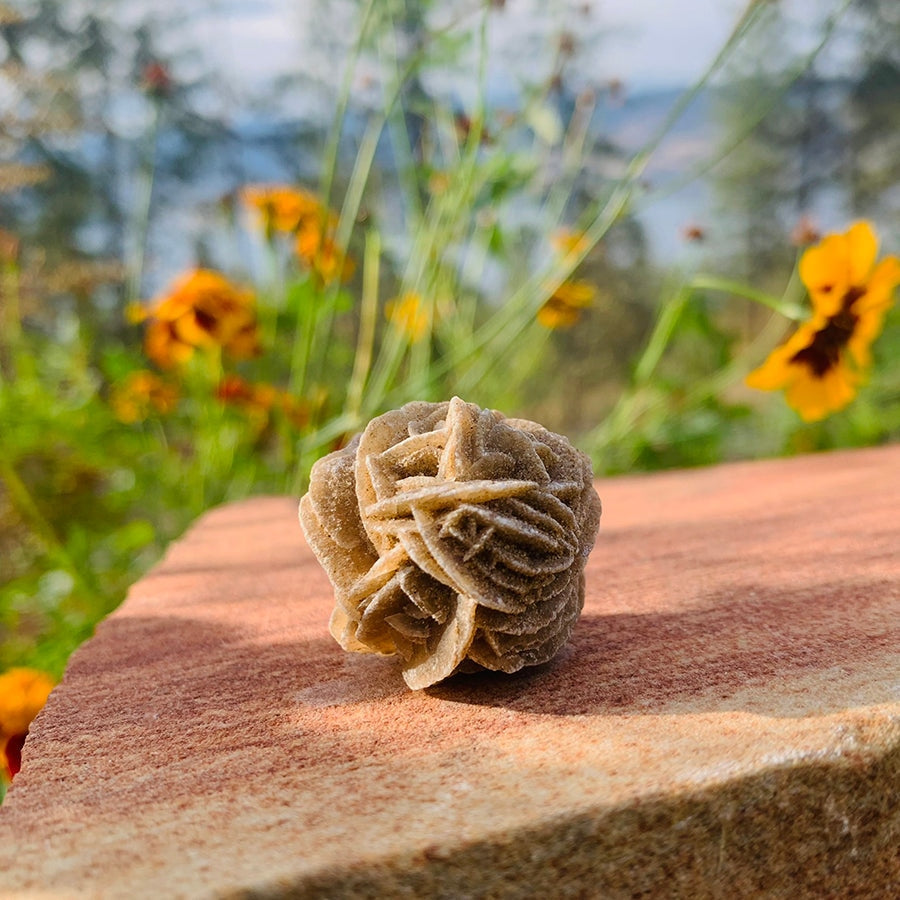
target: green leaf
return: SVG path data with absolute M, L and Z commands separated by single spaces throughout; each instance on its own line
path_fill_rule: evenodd
M 549 146 L 555 146 L 561 142 L 564 131 L 560 117 L 554 108 L 546 104 L 535 104 L 526 111 L 526 121 L 537 137 Z
M 116 550 L 121 553 L 127 553 L 139 550 L 154 542 L 156 535 L 156 530 L 151 522 L 143 519 L 138 519 L 130 522 L 115 532 L 113 536 L 113 543 Z

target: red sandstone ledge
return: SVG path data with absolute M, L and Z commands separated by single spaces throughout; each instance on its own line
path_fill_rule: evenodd
M 882 448 L 602 481 L 604 518 L 588 571 L 587 604 L 571 643 L 555 662 L 517 676 L 464 675 L 424 692 L 409 692 L 390 659 L 345 654 L 327 634 L 331 586 L 303 542 L 293 499 L 258 499 L 214 510 L 198 522 L 77 654 L 26 741 L 23 766 L 0 813 L 0 891 L 4 896 L 179 897 L 530 897 L 900 897 L 900 446 Z

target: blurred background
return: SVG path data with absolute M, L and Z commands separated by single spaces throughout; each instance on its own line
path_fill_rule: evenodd
M 803 299 L 795 268 L 803 248 L 861 218 L 872 222 L 887 253 L 900 248 L 900 6 L 893 0 L 685 0 L 673 5 L 643 0 L 409 0 L 302 2 L 295 0 L 33 0 L 0 3 L 0 667 L 30 665 L 59 676 L 70 652 L 188 523 L 210 506 L 252 493 L 302 491 L 313 459 L 341 444 L 371 416 L 414 398 L 445 399 L 454 393 L 568 434 L 592 455 L 598 475 L 894 441 L 900 434 L 900 321 L 889 313 L 867 383 L 850 406 L 823 421 L 805 422 L 776 394 L 755 393 L 742 381 L 791 326 L 777 306 Z

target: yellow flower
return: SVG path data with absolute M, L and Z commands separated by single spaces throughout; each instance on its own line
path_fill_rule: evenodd
M 429 327 L 429 316 L 421 296 L 415 292 L 409 292 L 391 300 L 385 305 L 385 316 L 399 332 L 405 335 L 410 342 L 416 342 L 425 336 Z
M 441 196 L 446 193 L 451 185 L 451 181 L 450 177 L 446 172 L 440 171 L 435 171 L 430 176 L 428 180 L 428 190 L 434 196 Z
M 142 303 L 134 301 L 126 305 L 124 313 L 126 322 L 133 325 L 137 324 L 141 324 L 146 321 L 150 314 L 148 307 Z
M 567 227 L 564 227 L 557 230 L 550 238 L 551 245 L 558 254 L 564 258 L 573 255 L 579 255 L 586 251 L 589 245 L 588 240 L 584 233 L 573 230 Z
M 832 234 L 804 253 L 799 265 L 800 276 L 810 293 L 813 315 L 782 345 L 774 350 L 763 364 L 747 376 L 746 384 L 761 390 L 784 389 L 786 401 L 807 421 L 816 421 L 845 407 L 854 397 L 871 361 L 870 346 L 881 330 L 884 315 L 892 303 L 893 290 L 900 281 L 900 261 L 894 256 L 885 257 L 876 267 L 877 236 L 869 223 L 857 222 L 844 234 Z
M 276 232 L 290 233 L 296 231 L 306 220 L 320 216 L 321 205 L 316 197 L 308 191 L 287 185 L 248 185 L 241 190 L 241 200 L 255 213 L 269 238 Z
M 805 251 L 799 265 L 800 276 L 809 291 L 814 310 L 825 316 L 834 316 L 853 305 L 857 310 L 877 306 L 887 309 L 891 303 L 893 290 L 898 282 L 898 259 L 890 255 L 875 266 L 879 239 L 869 222 L 856 222 L 846 233 L 828 235 L 817 245 Z
M 150 318 L 145 336 L 145 351 L 148 357 L 162 367 L 171 367 L 186 362 L 197 348 L 204 349 L 218 346 L 235 358 L 247 358 L 256 354 L 259 349 L 253 294 L 236 287 L 218 272 L 198 268 L 181 276 L 167 295 L 158 299 L 149 314 Z
M 30 724 L 44 705 L 54 685 L 49 676 L 42 672 L 28 668 L 13 668 L 0 676 L 0 744 L 6 776 L 11 779 L 19 770 L 21 762 L 21 752 Z
M 166 382 L 153 372 L 141 370 L 129 374 L 123 382 L 114 386 L 110 399 L 110 404 L 116 417 L 123 423 L 128 424 L 144 420 L 153 412 L 164 414 L 172 411 L 178 400 L 178 391 L 175 386 Z
M 537 313 L 537 321 L 546 328 L 553 329 L 570 327 L 577 322 L 581 314 L 582 310 L 592 305 L 597 293 L 596 287 L 588 281 L 568 281 L 561 283 Z
M 281 392 L 277 398 L 278 405 L 286 419 L 294 428 L 301 430 L 307 426 L 310 420 L 310 408 L 309 404 L 302 400 L 294 397 L 286 392 Z

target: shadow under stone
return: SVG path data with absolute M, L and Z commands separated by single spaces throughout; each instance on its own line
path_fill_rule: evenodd
M 696 608 L 676 613 L 583 615 L 568 646 L 550 663 L 509 676 L 487 672 L 457 676 L 428 690 L 429 695 L 454 702 L 507 708 L 523 712 L 558 715 L 596 715 L 667 714 L 682 712 L 733 710 L 746 706 L 747 689 L 753 690 L 752 712 L 778 716 L 822 715 L 856 705 L 852 675 L 865 673 L 871 681 L 870 691 L 877 690 L 877 662 L 900 645 L 900 619 L 885 604 L 896 604 L 896 588 L 884 581 L 827 583 L 797 591 L 774 591 L 751 584 L 739 585 L 699 599 Z M 818 674 L 825 677 L 836 670 L 848 686 L 815 693 L 791 692 L 791 681 Z M 894 699 L 886 676 L 879 696 L 867 702 L 885 702 Z

